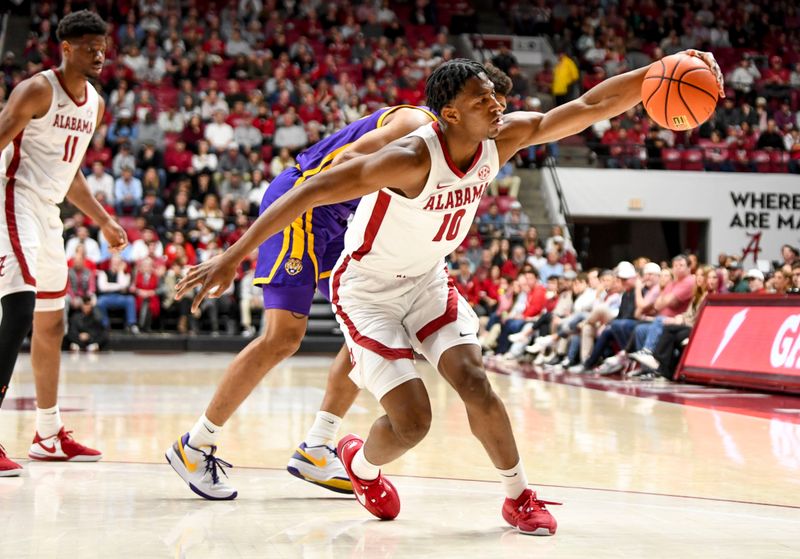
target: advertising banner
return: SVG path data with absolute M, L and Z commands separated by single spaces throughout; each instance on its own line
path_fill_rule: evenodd
M 713 383 L 786 392 L 800 393 L 800 296 L 760 295 L 718 295 L 710 297 L 701 312 L 678 370 L 677 377 L 690 381 Z

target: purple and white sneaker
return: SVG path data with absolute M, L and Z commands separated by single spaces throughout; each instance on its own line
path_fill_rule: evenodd
M 215 456 L 217 446 L 195 448 L 188 445 L 189 436 L 187 432 L 167 450 L 165 456 L 168 462 L 194 493 L 208 500 L 231 500 L 237 498 L 238 492 L 226 483 L 219 475 L 220 471 L 227 479 L 227 475 L 223 467 L 233 467 L 232 465 Z

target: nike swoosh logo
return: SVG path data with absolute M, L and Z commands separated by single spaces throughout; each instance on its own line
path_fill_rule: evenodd
M 49 447 L 42 442 L 37 443 L 46 451 L 50 453 L 55 453 L 56 451 L 55 444 Z
M 329 420 L 325 418 L 323 418 L 324 420 L 325 421 L 333 425 L 334 423 L 335 425 L 335 422 L 331 420 Z
M 464 333 L 460 332 L 459 331 L 459 336 L 461 337 L 465 337 L 471 335 L 471 332 Z
M 448 188 L 453 185 L 438 185 L 437 184 L 436 189 L 441 189 Z
M 66 107 L 68 104 L 69 103 L 64 103 L 62 104 L 58 104 L 57 106 L 59 109 L 62 108 Z
M 518 474 L 519 473 L 515 473 L 511 475 L 501 474 L 503 477 L 510 478 L 516 477 Z
M 179 440 L 179 451 L 183 461 L 186 468 L 190 473 L 194 473 L 197 468 L 197 463 L 193 463 L 189 461 L 187 456 L 184 450 L 184 447 L 181 440 Z
M 315 466 L 320 468 L 324 468 L 328 464 L 327 460 L 324 456 L 320 459 L 315 458 L 303 450 L 297 447 L 297 452 Z
M 212 430 L 205 425 L 203 425 L 207 430 L 208 432 L 213 434 L 214 433 L 216 432 L 213 430 Z

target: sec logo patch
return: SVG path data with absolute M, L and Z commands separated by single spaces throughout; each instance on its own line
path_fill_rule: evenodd
M 491 173 L 490 168 L 488 165 L 483 165 L 478 171 L 478 178 L 481 180 L 487 180 L 490 174 Z
M 286 262 L 284 267 L 287 273 L 292 276 L 299 274 L 303 270 L 303 265 L 301 260 L 296 258 L 289 258 Z

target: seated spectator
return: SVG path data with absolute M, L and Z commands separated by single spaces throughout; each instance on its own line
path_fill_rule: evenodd
M 140 261 L 152 254 L 155 258 L 161 258 L 163 255 L 163 246 L 159 240 L 156 231 L 151 227 L 145 227 L 141 232 L 141 237 L 132 243 L 130 252 L 127 261 L 132 263 Z
M 177 293 L 177 284 L 183 276 L 186 265 L 185 258 L 179 258 L 174 260 L 167 270 L 162 283 L 163 294 L 161 303 L 163 312 L 172 315 L 177 314 L 177 332 L 180 334 L 186 334 L 188 330 L 191 305 L 192 300 L 188 297 L 184 297 L 179 300 L 174 299 Z
M 769 67 L 764 71 L 761 82 L 761 90 L 764 96 L 768 98 L 777 98 L 788 102 L 790 95 L 790 70 L 784 66 L 782 58 L 777 55 L 773 55 L 770 59 Z
M 101 263 L 101 253 L 99 245 L 97 241 L 91 237 L 88 227 L 81 226 L 76 229 L 76 235 L 67 241 L 65 247 L 66 258 L 70 260 L 75 256 L 78 246 L 82 246 L 84 257 L 94 263 Z
M 745 276 L 750 294 L 761 294 L 766 293 L 765 284 L 765 278 L 764 273 L 759 270 L 754 268 L 749 270 Z
M 261 201 L 266 193 L 270 183 L 265 178 L 264 173 L 260 170 L 256 169 L 252 173 L 248 195 L 248 200 L 251 205 L 251 210 L 250 214 L 257 214 Z M 253 208 L 255 208 L 255 212 L 253 212 Z
M 126 262 L 118 255 L 113 255 L 110 260 L 108 271 L 98 271 L 97 276 L 97 308 L 100 312 L 103 328 L 110 329 L 110 323 L 108 314 L 109 310 L 121 309 L 125 311 L 125 327 L 131 334 L 138 334 L 139 330 L 136 321 L 136 301 L 131 292 L 131 276 L 126 270 Z
M 101 161 L 94 161 L 92 164 L 92 173 L 86 176 L 87 183 L 93 195 L 101 192 L 104 196 L 106 202 L 113 205 L 114 199 L 114 180 L 113 176 L 106 172 L 104 165 Z
M 241 123 L 234 128 L 233 141 L 241 146 L 246 151 L 255 150 L 261 146 L 263 139 L 260 131 L 252 123 L 249 119 Z
M 213 121 L 205 126 L 204 137 L 209 143 L 211 147 L 215 152 L 220 153 L 228 147 L 233 142 L 234 134 L 234 130 L 225 120 L 225 112 L 218 110 L 213 113 Z
M 734 169 L 728 158 L 729 154 L 729 148 L 727 143 L 721 137 L 718 131 L 714 130 L 711 134 L 710 140 L 703 145 L 704 165 L 706 171 L 719 171 L 732 172 Z
M 69 319 L 69 327 L 66 336 L 71 351 L 85 350 L 89 352 L 95 352 L 104 348 L 108 340 L 108 333 L 107 328 L 103 326 L 102 321 L 97 311 L 94 307 L 92 297 L 85 296 L 80 299 L 80 312 L 73 313 Z
M 96 277 L 93 267 L 88 267 L 83 251 L 79 250 L 74 255 L 70 262 L 68 273 L 66 300 L 68 309 L 75 310 L 80 308 L 83 302 L 83 297 L 88 297 L 92 300 L 96 295 Z
M 182 132 L 184 128 L 185 122 L 184 116 L 179 112 L 175 106 L 168 106 L 165 110 L 159 113 L 157 120 L 158 126 L 166 133 L 178 134 Z
M 194 150 L 198 149 L 199 142 L 205 138 L 205 127 L 200 116 L 195 114 L 188 117 L 186 125 L 180 135 L 180 140 L 183 141 L 187 148 Z
M 164 212 L 164 217 L 166 220 L 168 228 L 174 229 L 178 220 L 182 219 L 189 222 L 193 222 L 200 217 L 199 213 L 194 205 L 190 203 L 188 191 L 180 190 L 175 195 L 174 202 L 168 205 Z
M 785 149 L 783 136 L 777 128 L 774 118 L 767 121 L 767 127 L 758 138 L 757 147 L 759 149 L 782 151 Z
M 293 167 L 297 164 L 295 160 L 292 156 L 288 148 L 281 148 L 278 153 L 278 154 L 273 157 L 270 164 L 270 171 L 272 178 L 276 177 L 287 168 Z
M 164 164 L 166 168 L 168 181 L 172 182 L 188 175 L 192 174 L 194 170 L 192 166 L 192 154 L 187 148 L 187 146 L 183 139 L 178 139 L 172 148 L 167 150 L 164 157 Z
M 519 201 L 515 200 L 510 204 L 509 211 L 504 217 L 504 236 L 514 242 L 521 242 L 530 225 L 530 218 L 522 210 L 522 206 Z
M 225 224 L 224 214 L 220 208 L 218 198 L 214 193 L 210 193 L 205 196 L 203 205 L 198 211 L 200 218 L 204 220 L 208 227 L 214 231 L 219 232 L 222 230 Z
M 551 276 L 560 277 L 564 275 L 564 266 L 560 261 L 560 256 L 559 252 L 555 250 L 552 250 L 546 254 L 546 263 L 538 269 L 540 279 L 544 284 Z
M 749 99 L 752 104 L 754 95 L 754 88 L 756 81 L 761 78 L 761 74 L 757 67 L 752 62 L 749 57 L 745 57 L 740 61 L 738 66 L 726 77 L 726 83 L 734 89 L 737 94 L 737 98 L 741 97 Z
M 207 140 L 203 139 L 198 142 L 197 147 L 197 153 L 192 156 L 191 165 L 195 173 L 212 173 L 216 171 L 218 167 L 218 156 L 210 151 L 210 146 Z
M 83 168 L 92 167 L 95 162 L 100 162 L 104 169 L 108 170 L 112 169 L 112 164 L 113 156 L 111 148 L 106 145 L 105 140 L 105 135 L 97 131 L 93 136 L 91 145 L 87 150 L 84 159 Z
M 136 264 L 136 272 L 133 289 L 136 299 L 136 304 L 138 316 L 138 328 L 144 331 L 150 331 L 152 326 L 153 321 L 159 317 L 161 307 L 158 292 L 161 282 L 159 277 L 154 268 L 153 261 L 149 256 Z
M 308 137 L 302 125 L 298 123 L 295 115 L 287 111 L 281 118 L 273 140 L 274 147 L 279 149 L 286 148 L 292 153 L 296 153 L 308 145 Z
M 128 109 L 121 109 L 117 114 L 117 120 L 110 125 L 107 135 L 108 143 L 112 146 L 119 146 L 124 143 L 128 143 L 132 144 L 136 142 L 138 137 L 138 128 L 132 119 L 133 115 L 132 111 Z
M 136 146 L 141 146 L 145 144 L 150 144 L 154 146 L 158 149 L 163 149 L 165 140 L 164 139 L 165 135 L 163 130 L 156 121 L 156 117 L 155 112 L 151 111 L 146 114 L 143 123 L 139 126 L 136 141 Z
M 220 122 L 224 122 L 225 118 L 229 111 L 229 107 L 226 101 L 221 97 L 216 89 L 210 89 L 202 100 L 200 111 L 200 115 L 203 120 L 206 121 L 213 119 L 217 122 L 217 113 L 222 113 L 222 118 Z
M 143 196 L 143 190 L 141 181 L 133 175 L 133 168 L 127 165 L 122 168 L 121 176 L 115 181 L 115 191 L 114 198 L 116 202 L 115 208 L 118 215 L 135 215 L 138 211 L 141 205 Z
M 227 174 L 233 171 L 237 171 L 243 174 L 248 168 L 248 162 L 246 157 L 239 151 L 239 145 L 235 142 L 231 142 L 226 146 L 226 150 L 220 155 L 219 159 L 218 170 L 222 173 Z
M 517 277 L 521 272 L 527 261 L 526 249 L 521 245 L 515 244 L 511 250 L 510 255 L 500 266 L 502 275 L 510 277 Z M 507 239 L 503 239 L 505 242 Z
M 119 146 L 119 150 L 113 159 L 111 168 L 113 176 L 118 177 L 122 175 L 124 167 L 129 167 L 132 169 L 136 169 L 136 160 L 129 143 L 125 142 Z
M 229 213 L 229 209 L 235 204 L 240 201 L 248 201 L 248 189 L 251 183 L 244 181 L 241 171 L 234 169 L 222 180 L 219 186 L 219 191 L 221 199 L 221 206 L 224 213 Z

